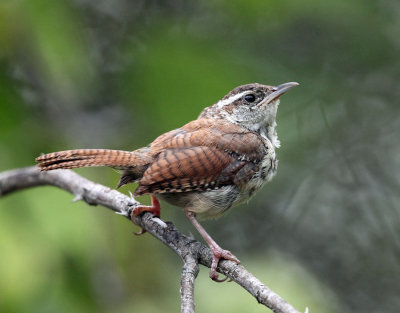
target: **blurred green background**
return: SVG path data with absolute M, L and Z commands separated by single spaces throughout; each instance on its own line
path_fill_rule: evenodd
M 232 210 L 226 217 L 203 223 L 220 245 L 237 255 L 246 267 L 299 310 L 322 313 L 351 312 L 400 312 L 400 207 L 399 203 L 400 155 L 400 87 L 400 5 L 398 0 L 375 1 L 217 0 L 190 1 L 174 0 L 46 0 L 1 0 L 0 5 L 0 171 L 31 165 L 39 153 L 76 148 L 110 148 L 130 150 L 146 145 L 161 133 L 180 126 L 195 118 L 204 107 L 214 103 L 237 85 L 253 82 L 272 84 L 296 81 L 302 84 L 283 96 L 278 114 L 278 132 L 283 147 L 278 150 L 279 166 L 277 177 L 248 203 Z M 71 202 L 73 196 L 55 188 L 41 187 L 0 198 L 0 312 L 178 312 L 180 307 L 179 288 L 181 262 L 171 251 L 147 234 L 138 238 L 131 234 L 139 228 L 104 208 Z M 217 284 L 208 279 L 208 269 L 202 268 L 196 284 L 197 312 L 266 312 L 245 290 L 232 283 Z M 110 169 L 77 169 L 81 175 L 111 187 L 117 185 L 119 174 Z M 174 221 L 178 228 L 199 238 L 180 210 L 164 205 L 163 218 Z M 126 194 L 132 185 L 121 189 Z

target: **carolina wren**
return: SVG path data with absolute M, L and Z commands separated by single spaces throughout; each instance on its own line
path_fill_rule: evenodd
M 290 82 L 276 86 L 271 86 L 254 83 L 237 87 L 215 104 L 204 109 L 198 119 L 158 137 L 149 146 L 130 152 L 126 151 L 99 149 L 84 149 L 61 151 L 39 156 L 36 160 L 41 170 L 66 169 L 95 166 L 107 166 L 123 170 L 122 175 L 117 188 L 125 184 L 136 182 L 140 184 L 133 195 L 152 194 L 152 206 L 135 208 L 132 218 L 144 211 L 150 211 L 159 216 L 160 208 L 158 198 L 183 208 L 187 217 L 209 245 L 213 253 L 213 259 L 209 277 L 219 282 L 216 268 L 221 257 L 239 263 L 238 259 L 228 251 L 221 248 L 207 233 L 195 218 L 216 218 L 232 207 L 248 199 L 276 174 L 277 166 L 275 150 L 280 146 L 276 131 L 276 116 L 280 96 L 298 83 Z

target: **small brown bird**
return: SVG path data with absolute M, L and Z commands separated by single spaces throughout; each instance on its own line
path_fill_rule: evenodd
M 99 149 L 84 149 L 61 151 L 39 156 L 36 160 L 41 170 L 66 169 L 95 166 L 107 166 L 123 170 L 121 178 L 117 188 L 127 183 L 140 182 L 134 195 L 152 194 L 152 206 L 137 207 L 132 214 L 132 218 L 144 211 L 149 211 L 159 216 L 160 212 L 159 198 L 179 207 L 183 207 L 187 217 L 209 245 L 213 253 L 213 258 L 210 275 L 213 280 L 219 281 L 216 268 L 221 258 L 239 263 L 238 259 L 230 252 L 221 248 L 208 234 L 195 218 L 216 218 L 232 207 L 248 199 L 276 174 L 277 162 L 275 151 L 280 145 L 276 132 L 276 116 L 280 96 L 298 83 L 290 82 L 276 86 L 271 86 L 254 83 L 237 87 L 215 104 L 204 109 L 198 119 L 158 137 L 147 147 L 130 152 L 126 151 Z

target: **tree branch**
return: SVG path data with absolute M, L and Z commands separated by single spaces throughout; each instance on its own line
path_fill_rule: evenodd
M 23 189 L 43 185 L 52 185 L 65 190 L 75 195 L 74 200 L 82 200 L 91 205 L 102 205 L 129 219 L 133 209 L 140 204 L 133 197 L 129 198 L 117 191 L 88 180 L 69 170 L 58 170 L 47 172 L 40 172 L 37 167 L 29 167 L 0 173 L 0 196 Z M 180 233 L 171 222 L 165 222 L 151 214 L 147 212 L 135 218 L 135 222 L 169 247 L 183 259 L 184 265 L 182 270 L 181 285 L 182 313 L 194 312 L 194 281 L 199 271 L 198 263 L 210 268 L 212 260 L 212 253 L 210 249 L 201 243 Z M 216 270 L 225 275 L 248 291 L 260 303 L 266 306 L 276 313 L 300 313 L 266 286 L 242 266 L 232 261 L 222 260 Z
M 194 283 L 197 276 L 199 272 L 199 268 L 198 263 L 193 254 L 188 254 L 183 257 L 184 263 L 182 270 L 181 281 L 181 287 L 180 291 L 181 295 L 181 313 L 192 313 L 195 311 L 194 292 Z

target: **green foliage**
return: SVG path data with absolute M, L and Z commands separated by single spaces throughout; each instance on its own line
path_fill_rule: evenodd
M 362 1 L 228 0 L 187 2 L 177 1 L 76 1 L 14 0 L 0 2 L 0 170 L 31 165 L 39 153 L 74 148 L 114 148 L 131 150 L 147 144 L 163 132 L 180 126 L 196 117 L 204 107 L 212 104 L 237 85 L 252 82 L 271 84 L 297 80 L 301 85 L 283 97 L 278 116 L 278 131 L 282 144 L 278 177 L 248 204 L 240 207 L 222 219 L 204 223 L 220 244 L 231 250 L 259 277 L 302 311 L 307 305 L 311 312 L 397 312 L 400 286 L 393 273 L 398 273 L 398 252 L 399 225 L 398 124 L 399 38 L 397 1 L 375 2 Z M 71 202 L 71 195 L 54 188 L 45 187 L 14 194 L 0 200 L 0 312 L 133 312 L 178 311 L 180 265 L 175 255 L 148 235 L 137 238 L 130 234 L 137 228 L 104 209 Z M 238 286 L 213 284 L 203 268 L 195 289 L 198 312 L 238 312 L 264 310 Z M 108 169 L 79 170 L 84 176 L 112 187 L 118 182 L 118 174 Z M 174 220 L 180 229 L 193 232 L 179 211 L 166 206 L 164 217 Z M 122 188 L 125 193 L 135 186 Z

